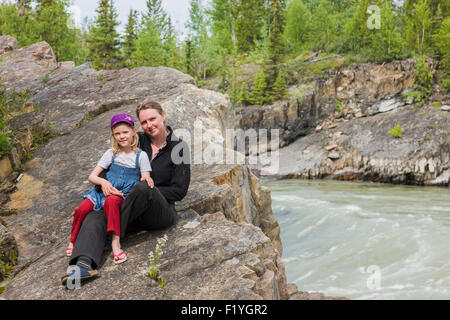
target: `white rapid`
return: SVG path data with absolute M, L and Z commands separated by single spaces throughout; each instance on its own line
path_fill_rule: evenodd
M 343 296 L 353 299 L 450 299 L 450 192 L 448 188 L 405 186 L 369 183 L 355 183 L 319 180 L 288 180 L 278 181 L 264 180 L 263 184 L 270 188 L 272 196 L 272 208 L 280 224 L 283 247 L 283 260 L 286 266 L 288 281 L 296 283 L 301 291 L 321 292 L 329 296 Z

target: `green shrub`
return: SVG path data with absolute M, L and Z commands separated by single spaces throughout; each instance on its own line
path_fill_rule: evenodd
M 342 112 L 344 108 L 343 107 L 342 103 L 339 99 L 335 99 L 336 110 L 340 113 Z
M 403 134 L 403 130 L 400 124 L 398 124 L 393 128 L 388 128 L 389 130 L 388 132 L 390 136 L 391 136 L 395 138 L 401 138 Z
M 0 134 L 0 158 L 1 158 L 6 154 L 7 154 L 11 151 L 12 147 L 11 142 L 9 137 L 1 133 Z

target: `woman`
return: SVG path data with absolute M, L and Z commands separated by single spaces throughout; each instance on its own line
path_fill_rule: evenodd
M 144 132 L 139 134 L 139 146 L 148 156 L 151 161 L 152 170 L 151 177 L 154 182 L 154 188 L 150 188 L 145 181 L 139 183 L 128 195 L 121 207 L 121 236 L 125 236 L 127 231 L 161 229 L 170 227 L 174 224 L 176 216 L 175 201 L 181 201 L 187 193 L 190 181 L 190 153 L 188 145 L 183 141 L 175 136 L 172 129 L 166 125 L 166 117 L 159 103 L 147 99 L 137 107 L 136 114 Z M 74 270 L 61 278 L 64 286 L 69 278 L 74 278 L 76 273 L 82 281 L 99 275 L 97 269 L 100 264 L 107 238 L 106 227 L 106 215 L 102 212 L 92 212 L 86 217 L 78 235 L 69 264 L 79 266 L 79 275 Z M 121 195 L 117 189 L 111 187 L 102 191 L 106 197 L 113 195 Z

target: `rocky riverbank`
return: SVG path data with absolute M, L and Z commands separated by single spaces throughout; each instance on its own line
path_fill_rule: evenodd
M 449 151 L 450 115 L 449 111 L 450 97 L 440 93 L 438 87 L 434 85 L 433 94 L 423 107 L 418 107 L 413 99 L 404 99 L 405 93 L 410 90 L 415 81 L 414 60 L 403 60 L 381 65 L 370 63 L 339 67 L 334 70 L 327 70 L 322 77 L 316 79 L 315 86 L 304 91 L 300 97 L 291 97 L 269 106 L 258 106 L 237 109 L 238 126 L 244 129 L 257 128 L 280 129 L 280 170 L 274 175 L 279 178 L 289 178 L 359 180 L 392 183 L 448 186 L 450 181 L 450 155 Z M 397 125 L 401 127 L 403 133 L 398 137 L 389 136 L 389 131 Z M 429 61 L 432 68 L 435 62 Z
M 278 299 L 300 298 L 325 299 L 324 295 L 298 292 L 293 284 L 288 286 L 281 257 L 282 251 L 279 226 L 271 210 L 270 193 L 246 165 L 216 165 L 198 164 L 192 165 L 192 181 L 187 197 L 177 205 L 179 216 L 176 225 L 166 230 L 134 234 L 123 240 L 123 246 L 131 259 L 121 266 L 112 265 L 110 249 L 105 251 L 100 279 L 84 284 L 83 290 L 69 291 L 60 285 L 59 279 L 66 271 L 68 261 L 63 252 L 68 240 L 73 210 L 80 203 L 80 194 L 90 188 L 86 177 L 100 156 L 109 146 L 109 120 L 114 113 L 125 112 L 133 114 L 137 104 L 146 98 L 153 98 L 160 102 L 167 114 L 169 126 L 192 132 L 194 120 L 200 121 L 208 134 L 200 147 L 202 151 L 214 141 L 223 141 L 226 125 L 235 123 L 234 113 L 228 98 L 222 94 L 196 88 L 192 78 L 173 69 L 144 67 L 131 70 L 95 71 L 88 65 L 75 67 L 70 63 L 57 64 L 49 44 L 42 42 L 25 48 L 6 50 L 0 65 L 0 72 L 5 84 L 17 90 L 29 89 L 29 103 L 35 108 L 25 115 L 32 117 L 38 115 L 43 118 L 51 138 L 35 148 L 31 159 L 22 164 L 24 173 L 19 182 L 13 181 L 9 194 L 2 202 L 2 214 L 10 214 L 2 218 L 18 249 L 18 263 L 2 297 L 8 299 Z M 168 282 L 164 289 L 154 286 L 146 274 L 149 268 L 148 253 L 155 248 L 156 237 L 165 234 L 169 237 L 159 271 Z

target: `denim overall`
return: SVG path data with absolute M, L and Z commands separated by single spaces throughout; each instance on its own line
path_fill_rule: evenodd
M 141 175 L 139 164 L 139 160 L 141 149 L 138 149 L 137 156 L 136 154 L 135 168 L 130 168 L 118 165 L 114 163 L 115 159 L 114 155 L 113 155 L 111 164 L 108 171 L 106 176 L 108 181 L 118 190 L 123 193 L 124 199 L 134 186 L 139 183 Z M 105 202 L 106 198 L 102 191 L 101 194 L 94 189 L 84 194 L 83 193 L 83 198 L 89 199 L 94 205 L 94 211 L 98 211 L 102 210 Z

